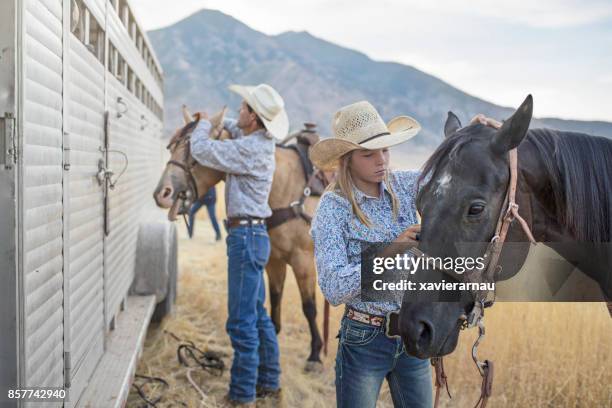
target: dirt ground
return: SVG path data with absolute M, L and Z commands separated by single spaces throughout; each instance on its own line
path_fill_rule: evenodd
M 604 305 L 595 303 L 570 304 L 518 303 L 499 303 L 486 314 L 487 334 L 479 350 L 479 357 L 495 361 L 495 378 L 489 407 L 612 407 L 612 322 Z M 214 242 L 212 227 L 201 210 L 194 239 L 188 240 L 183 224 L 179 224 L 179 258 L 180 272 L 176 312 L 161 323 L 150 327 L 137 373 L 164 378 L 171 385 L 163 394 L 157 407 L 216 407 L 227 392 L 229 374 L 227 369 L 220 378 L 198 368 L 190 371 L 193 381 L 203 390 L 203 395 L 198 393 L 187 378 L 188 368 L 179 365 L 176 354 L 178 343 L 168 332 L 195 343 L 199 348 L 220 353 L 226 366 L 231 366 L 232 350 L 225 330 L 226 310 L 226 250 L 224 241 Z M 333 365 L 337 344 L 336 336 L 342 308 L 332 308 L 329 352 L 318 372 L 304 372 L 310 338 L 302 312 L 295 280 L 290 272 L 283 301 L 282 331 L 279 335 L 282 370 L 282 407 L 335 407 L 334 370 Z M 473 407 L 479 396 L 480 377 L 471 359 L 470 352 L 477 330 L 462 333 L 458 349 L 444 360 L 453 399 L 442 396 L 443 407 Z M 379 399 L 378 407 L 392 407 L 391 399 L 385 384 Z M 133 389 L 128 402 L 129 407 L 146 406 Z M 159 386 L 146 386 L 145 393 L 154 397 L 162 391 Z M 317 301 L 319 308 L 318 319 L 322 322 L 322 297 L 319 292 Z M 277 406 L 273 401 L 260 401 L 257 406 Z

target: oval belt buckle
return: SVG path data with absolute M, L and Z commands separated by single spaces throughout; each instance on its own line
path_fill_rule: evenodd
M 401 337 L 399 330 L 399 312 L 392 311 L 387 313 L 385 321 L 385 333 L 386 337 L 393 339 Z

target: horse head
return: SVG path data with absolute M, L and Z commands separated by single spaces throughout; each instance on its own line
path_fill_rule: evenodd
M 224 173 L 216 170 L 199 165 L 190 154 L 190 137 L 202 116 L 197 112 L 193 117 L 184 104 L 182 110 L 185 124 L 174 133 L 167 147 L 170 153 L 170 158 L 163 172 L 153 195 L 156 202 L 160 208 L 169 209 L 168 219 L 173 222 L 179 214 L 183 214 L 187 212 L 193 202 L 204 195 L 212 187 L 224 178 Z M 230 138 L 230 134 L 223 126 L 223 121 L 227 108 L 223 109 L 209 119 L 212 125 L 210 138 L 220 140 Z
M 450 111 L 445 127 L 445 139 L 425 164 L 419 183 L 422 187 L 417 196 L 417 208 L 422 216 L 422 229 L 420 234 L 419 249 L 430 257 L 475 259 L 483 256 L 496 231 L 500 214 L 503 209 L 510 177 L 508 152 L 518 146 L 526 136 L 532 114 L 532 100 L 530 95 L 513 115 L 499 130 L 479 124 L 462 127 L 458 118 Z M 474 306 L 474 296 L 470 293 L 455 293 L 437 302 L 425 301 L 409 291 L 404 296 L 400 313 L 399 329 L 408 352 L 420 358 L 428 358 L 451 353 L 457 345 L 459 332 L 465 317 Z M 526 253 L 512 254 L 503 251 L 500 260 L 504 273 L 516 273 L 524 261 Z M 448 272 L 420 269 L 415 271 L 416 275 L 425 273 L 428 281 L 453 281 Z M 513 234 L 509 234 L 507 241 L 525 241 L 515 230 Z M 496 275 L 496 281 L 503 278 Z

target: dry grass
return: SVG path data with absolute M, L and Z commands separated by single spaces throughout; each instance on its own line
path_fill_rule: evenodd
M 479 350 L 479 356 L 495 361 L 494 395 L 488 406 L 495 407 L 612 407 L 612 322 L 603 304 L 575 304 L 499 303 L 486 314 L 487 335 Z M 191 407 L 215 407 L 226 393 L 229 380 L 228 371 L 221 377 L 195 370 L 193 375 L 208 397 L 203 402 L 186 378 L 186 369 L 178 364 L 176 356 L 177 342 L 163 331 L 167 329 L 182 338 L 192 340 L 201 348 L 223 352 L 226 366 L 231 364 L 231 348 L 224 327 L 226 316 L 226 259 L 224 242 L 214 243 L 211 225 L 200 217 L 195 238 L 188 241 L 184 229 L 180 224 L 180 274 L 178 299 L 175 314 L 156 327 L 149 328 L 144 352 L 137 371 L 141 374 L 164 377 L 171 385 L 159 406 L 167 407 L 178 406 L 180 401 Z M 334 373 L 333 364 L 337 344 L 333 335 L 337 332 L 341 308 L 332 308 L 330 352 L 320 372 L 306 374 L 303 370 L 309 349 L 309 335 L 299 300 L 299 294 L 294 278 L 288 278 L 283 307 L 283 330 L 279 336 L 282 369 L 283 405 L 289 407 L 335 407 Z M 453 400 L 443 395 L 443 407 L 472 407 L 478 398 L 480 379 L 469 353 L 476 334 L 472 331 L 462 333 L 457 351 L 445 359 L 445 364 Z M 379 399 L 379 407 L 392 407 L 388 390 L 385 385 Z M 133 392 L 127 406 L 142 406 L 141 402 Z M 322 311 L 322 298 L 319 293 L 318 302 Z M 264 401 L 264 406 L 272 403 Z

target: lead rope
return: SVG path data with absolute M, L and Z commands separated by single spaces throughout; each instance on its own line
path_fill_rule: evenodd
M 436 391 L 434 404 L 434 408 L 437 408 L 439 404 L 440 396 L 443 385 L 446 389 L 448 395 L 452 400 L 452 397 L 449 390 L 448 379 L 447 375 L 445 374 L 443 362 L 443 357 L 435 357 L 431 359 L 431 363 L 434 368 L 435 376 L 435 383 Z
M 482 364 L 483 374 L 482 378 L 483 378 L 481 386 L 481 393 L 480 397 L 475 406 L 475 408 L 485 408 L 487 404 L 489 398 L 492 394 L 492 387 L 494 370 L 494 366 L 492 361 L 488 360 L 484 360 Z
M 185 225 L 187 229 L 188 235 L 190 238 L 192 235 L 192 227 L 189 222 L 186 214 L 184 213 L 182 214 L 184 221 Z
M 485 328 L 482 313 L 477 323 L 479 331 L 479 334 L 472 348 L 472 357 L 477 367 L 482 378 L 481 389 L 481 393 L 479 398 L 474 407 L 475 408 L 485 408 L 489 399 L 492 394 L 493 372 L 493 362 L 489 360 L 479 361 L 476 355 L 477 349 L 481 341 L 485 336 Z M 484 301 L 482 304 L 484 314 Z
M 323 347 L 324 355 L 327 356 L 328 354 L 329 328 L 329 324 L 330 306 L 329 302 L 326 298 L 324 301 L 323 328 Z

